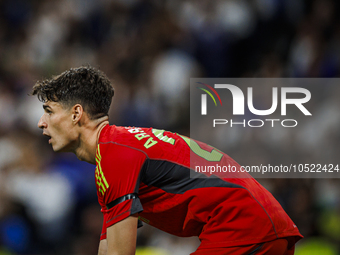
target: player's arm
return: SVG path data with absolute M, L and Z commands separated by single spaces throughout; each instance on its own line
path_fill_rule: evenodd
M 108 240 L 104 239 L 102 240 L 101 240 L 99 244 L 98 255 L 107 255 L 107 241 Z
M 131 255 L 135 254 L 136 247 L 137 231 L 138 215 L 133 215 L 107 228 L 107 251 L 106 255 Z

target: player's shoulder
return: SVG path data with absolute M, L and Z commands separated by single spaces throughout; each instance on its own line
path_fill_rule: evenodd
M 152 128 L 132 127 L 116 126 L 112 126 L 107 125 L 103 129 L 100 135 L 98 143 L 98 147 L 102 154 L 118 155 L 123 151 L 126 153 L 130 153 L 134 154 L 134 151 L 138 151 L 146 155 L 147 155 L 151 148 L 157 144 L 156 138 L 152 132 Z
M 117 126 L 112 126 L 107 125 L 103 129 L 100 135 L 99 141 L 97 146 L 96 155 L 96 161 L 97 165 L 103 169 L 103 172 L 108 171 L 110 172 L 112 168 L 119 169 L 128 168 L 132 168 L 143 163 L 148 156 L 146 152 L 142 150 L 138 144 L 135 140 L 139 141 L 130 133 L 128 128 Z
M 117 133 L 120 133 L 125 128 L 114 125 L 107 125 L 101 130 L 98 143 L 100 144 L 112 142 L 114 142 L 114 140 L 117 135 Z

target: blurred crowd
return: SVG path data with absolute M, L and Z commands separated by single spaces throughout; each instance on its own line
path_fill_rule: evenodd
M 340 3 L 335 0 L 97 0 L 0 0 L 0 255 L 33 254 L 61 255 L 65 254 L 88 255 L 97 253 L 102 221 L 94 180 L 94 166 L 77 160 L 72 154 L 54 154 L 36 125 L 43 111 L 38 99 L 28 96 L 35 82 L 73 67 L 90 64 L 103 70 L 114 83 L 115 95 L 110 113 L 110 122 L 117 125 L 153 127 L 190 135 L 189 92 L 189 78 L 194 77 L 291 77 L 295 78 L 308 77 L 337 78 L 340 74 Z M 314 123 L 305 125 L 298 134 L 292 129 L 263 136 L 256 133 L 243 137 L 231 133 L 225 143 L 230 143 L 230 151 L 224 151 L 241 163 L 250 165 L 259 160 L 271 163 L 269 154 L 279 158 L 283 162 L 308 163 L 309 158 L 339 163 L 340 125 L 339 105 L 340 89 L 334 86 L 330 89 L 326 86 L 313 96 L 318 105 L 314 112 Z M 259 181 L 274 194 L 305 237 L 298 245 L 296 254 L 340 254 L 340 179 L 264 179 Z M 145 225 L 138 232 L 138 254 L 190 254 L 199 244 L 197 238 L 179 239 Z M 302 148 L 292 155 L 292 147 Z M 281 148 L 276 148 L 278 143 L 288 143 Z

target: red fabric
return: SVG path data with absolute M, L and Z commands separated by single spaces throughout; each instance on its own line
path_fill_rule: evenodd
M 119 221 L 129 216 L 136 211 L 136 201 L 129 200 L 119 204 L 108 211 L 105 206 L 119 197 L 132 193 L 138 193 L 143 209 L 139 214 L 143 221 L 164 231 L 179 236 L 199 236 L 201 243 L 200 248 L 219 248 L 247 245 L 266 242 L 280 238 L 293 236 L 293 244 L 302 237 L 297 228 L 273 196 L 254 179 L 246 173 L 215 174 L 226 183 L 238 185 L 237 187 L 199 187 L 188 190 L 183 193 L 169 192 L 151 185 L 147 185 L 142 182 L 138 185 L 138 179 L 142 180 L 145 173 L 141 172 L 144 163 L 149 160 L 169 162 L 188 168 L 194 165 L 203 165 L 212 164 L 201 157 L 191 152 L 190 147 L 179 135 L 169 132 L 165 132 L 160 136 L 155 136 L 150 128 L 129 128 L 113 126 L 105 126 L 101 133 L 99 140 L 99 148 L 100 160 L 96 170 L 97 193 L 104 217 L 103 229 L 101 239 L 105 238 L 106 228 Z M 224 153 L 222 159 L 217 163 L 221 166 L 233 166 L 240 167 L 236 162 Z M 102 178 L 98 178 L 100 168 L 109 186 L 104 192 L 100 190 Z M 203 143 L 197 142 L 200 149 L 211 152 L 215 149 Z M 173 137 L 174 143 L 164 142 Z M 174 180 L 170 179 L 166 181 L 171 184 Z M 181 180 L 176 180 L 176 185 L 181 182 Z
M 295 246 L 288 248 L 288 241 L 285 239 L 276 239 L 276 240 L 268 242 L 261 244 L 257 244 L 245 246 L 214 249 L 201 249 L 200 247 L 193 253 L 190 254 L 193 255 L 248 255 L 294 255 Z

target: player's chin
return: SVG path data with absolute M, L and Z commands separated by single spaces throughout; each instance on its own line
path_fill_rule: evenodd
M 59 146 L 55 145 L 53 146 L 52 144 L 52 147 L 54 151 L 55 152 L 59 152 L 57 153 L 62 152 L 71 152 L 70 148 L 66 146 Z
M 59 146 L 55 144 L 52 144 L 52 148 L 54 152 L 65 152 L 64 148 Z
M 54 152 L 62 152 L 60 149 L 52 145 L 52 148 Z

